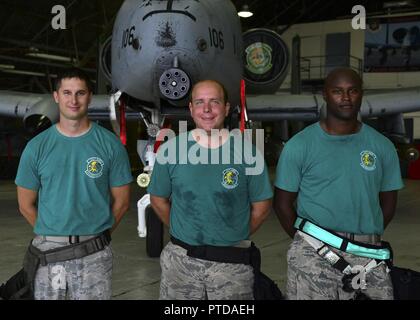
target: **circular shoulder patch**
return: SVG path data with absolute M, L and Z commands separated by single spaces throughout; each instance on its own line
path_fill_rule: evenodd
M 239 174 L 237 170 L 233 168 L 228 168 L 224 170 L 222 174 L 222 185 L 227 189 L 232 189 L 238 186 L 239 182 Z
M 371 171 L 376 169 L 376 162 L 377 156 L 371 151 L 365 150 L 360 153 L 361 159 L 360 157 L 361 162 L 360 163 L 361 167 L 368 171 Z

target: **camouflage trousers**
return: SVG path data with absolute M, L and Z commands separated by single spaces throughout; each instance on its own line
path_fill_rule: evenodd
M 100 251 L 82 258 L 49 264 L 38 268 L 35 279 L 34 290 L 35 300 L 107 300 L 111 298 L 112 262 L 113 257 L 111 246 L 107 246 L 106 248 Z M 47 241 L 41 236 L 36 236 L 32 243 L 34 246 L 43 251 L 68 245 L 66 242 L 61 242 Z
M 214 300 L 253 300 L 253 285 L 254 281 L 253 268 L 249 265 L 208 261 L 187 256 L 185 249 L 170 242 L 169 242 L 162 251 L 160 258 L 160 263 L 162 271 L 160 287 L 160 295 L 159 299 L 164 300 L 174 299 L 179 300 L 203 300 L 207 299 Z
M 343 273 L 334 267 L 325 259 L 317 254 L 313 247 L 309 244 L 296 232 L 287 254 L 287 261 L 288 265 L 286 297 L 290 300 L 349 300 L 354 298 L 355 292 L 349 293 L 343 290 Z M 366 274 L 367 289 L 361 291 L 373 300 L 393 300 L 393 289 L 391 279 L 385 264 L 381 264 L 370 271 Z M 343 257 L 352 266 L 358 265 L 365 266 L 371 259 L 353 255 L 335 249 L 330 247 L 330 249 Z

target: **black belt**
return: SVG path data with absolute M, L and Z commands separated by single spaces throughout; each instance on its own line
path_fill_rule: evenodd
M 77 243 L 44 251 L 40 250 L 31 244 L 28 249 L 30 253 L 35 255 L 39 258 L 41 266 L 46 266 L 47 264 L 52 263 L 82 258 L 102 250 L 111 242 L 111 237 L 108 229 L 97 236 L 93 238 Z
M 269 278 L 260 271 L 261 261 L 260 251 L 252 241 L 251 246 L 247 248 L 235 247 L 226 247 L 206 245 L 193 246 L 171 236 L 171 242 L 187 250 L 187 255 L 195 258 L 217 262 L 242 264 L 249 265 L 253 268 L 254 278 L 253 290 L 255 300 L 262 300 L 283 299 L 281 292 L 278 288 L 274 281 Z
M 218 262 L 229 263 L 233 263 L 251 265 L 251 261 L 253 250 L 250 249 L 254 247 L 254 243 L 248 248 L 244 248 L 228 246 L 222 246 L 200 245 L 196 246 L 190 245 L 172 236 L 170 238 L 172 243 L 181 247 L 187 250 L 187 255 L 191 257 L 206 260 Z

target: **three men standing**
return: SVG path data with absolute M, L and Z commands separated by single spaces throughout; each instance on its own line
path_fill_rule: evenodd
M 274 208 L 285 231 L 294 239 L 288 253 L 288 272 L 287 295 L 288 299 L 348 299 L 355 295 L 343 286 L 343 274 L 316 250 L 311 236 L 296 230 L 308 222 L 349 242 L 380 249 L 380 237 L 395 213 L 397 190 L 403 188 L 396 151 L 392 143 L 379 133 L 357 119 L 363 93 L 361 78 L 351 69 L 340 68 L 331 72 L 325 80 L 324 97 L 327 107 L 327 116 L 294 136 L 283 149 L 277 166 Z M 222 148 L 228 148 L 230 161 L 237 156 L 233 137 L 223 127 L 230 108 L 224 86 L 215 80 L 199 81 L 193 88 L 189 108 L 197 128 L 166 142 L 167 146 L 173 145 L 176 152 L 174 164 L 156 161 L 149 190 L 152 205 L 160 219 L 170 228 L 171 240 L 161 254 L 161 274 L 160 299 L 252 299 L 254 274 L 250 265 L 227 260 L 223 262 L 208 259 L 204 252 L 215 250 L 223 253 L 250 245 L 249 236 L 258 229 L 270 211 L 272 193 L 266 166 L 260 174 L 246 175 L 246 162 L 222 161 Z M 60 122 L 32 140 L 23 153 L 16 180 L 20 210 L 37 233 L 32 245 L 42 250 L 64 247 L 91 239 L 117 226 L 128 205 L 129 184 L 132 180 L 126 152 L 116 137 L 87 119 L 87 107 L 91 98 L 91 87 L 87 78 L 80 71 L 74 70 L 58 78 L 54 97 L 60 108 Z M 57 299 L 69 297 L 74 299 L 109 298 L 111 293 L 112 254 L 108 244 L 102 250 L 82 258 L 40 267 L 36 276 L 35 295 L 36 299 Z M 371 299 L 392 299 L 392 284 L 384 264 L 380 263 L 366 273 L 367 287 L 365 291 Z M 373 259 L 346 252 L 332 246 L 325 246 L 326 250 L 342 258 L 350 264 L 365 266 Z M 208 155 L 208 163 L 188 163 L 191 151 Z M 263 158 L 250 143 L 243 140 L 240 158 L 246 149 L 252 149 L 263 163 Z M 181 153 L 178 147 L 181 139 L 187 141 L 187 154 Z M 214 154 L 218 155 L 218 165 L 211 162 Z

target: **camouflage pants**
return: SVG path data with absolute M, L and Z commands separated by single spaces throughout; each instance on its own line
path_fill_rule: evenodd
M 112 260 L 113 259 L 111 246 L 107 246 L 105 249 L 85 257 L 77 259 L 62 262 L 52 263 L 45 266 L 40 266 L 36 274 L 34 289 L 35 300 L 107 300 L 111 298 Z M 42 236 L 36 236 L 32 243 L 34 246 L 43 251 L 68 245 L 68 243 L 48 241 L 44 240 Z
M 343 285 L 342 281 L 343 273 L 331 266 L 328 261 L 318 255 L 312 246 L 307 243 L 297 232 L 288 250 L 287 259 L 288 265 L 286 297 L 290 300 L 348 300 L 354 298 L 354 293 L 345 292 L 342 287 Z M 393 300 L 393 289 L 390 275 L 386 270 L 386 266 L 382 264 L 369 271 L 366 275 L 367 289 L 362 291 L 364 293 L 372 299 L 379 300 Z M 340 255 L 349 263 L 353 266 L 358 265 L 364 266 L 372 259 L 352 255 L 335 249 L 331 249 Z
M 162 273 L 160 287 L 160 300 L 174 299 L 179 300 L 202 300 L 206 299 L 215 300 L 253 300 L 253 284 L 254 280 L 253 269 L 250 265 L 227 263 L 221 263 L 194 258 L 187 256 L 185 249 L 170 242 L 169 242 L 162 251 L 160 258 L 160 262 Z

